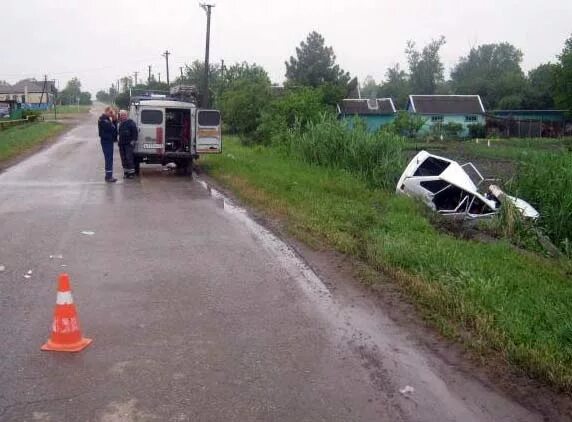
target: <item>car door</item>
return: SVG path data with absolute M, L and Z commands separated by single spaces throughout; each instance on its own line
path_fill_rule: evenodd
M 164 109 L 160 108 L 154 108 L 142 107 L 139 113 L 139 123 L 138 127 L 139 131 L 139 136 L 135 152 L 145 154 L 157 154 L 162 155 L 164 152 L 164 130 L 165 120 Z
M 217 153 L 222 153 L 221 120 L 220 111 L 214 110 L 198 109 L 196 115 L 196 150 L 198 154 Z

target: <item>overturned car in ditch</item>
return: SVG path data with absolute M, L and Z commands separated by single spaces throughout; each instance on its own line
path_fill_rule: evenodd
M 539 217 L 539 212 L 524 200 L 505 194 L 497 185 L 490 185 L 487 191 L 481 193 L 479 190 L 485 179 L 472 163 L 468 163 L 461 165 L 456 161 L 421 151 L 410 161 L 398 183 L 396 192 L 421 199 L 428 207 L 441 214 L 459 219 L 478 219 L 492 217 L 499 212 L 503 203 L 510 203 L 525 217 L 535 219 Z

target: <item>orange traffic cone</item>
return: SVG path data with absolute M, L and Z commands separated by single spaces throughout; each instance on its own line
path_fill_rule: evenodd
M 64 273 L 59 276 L 57 298 L 52 329 L 51 337 L 41 348 L 41 350 L 48 351 L 77 352 L 81 351 L 91 343 L 92 339 L 82 337 L 76 310 L 71 291 L 69 275 Z

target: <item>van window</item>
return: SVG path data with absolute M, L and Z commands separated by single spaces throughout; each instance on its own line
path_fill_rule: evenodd
M 141 113 L 141 123 L 144 124 L 158 125 L 162 124 L 163 120 L 163 115 L 162 111 L 158 110 L 143 110 Z
M 198 122 L 199 126 L 218 126 L 220 123 L 220 113 L 217 111 L 199 111 Z

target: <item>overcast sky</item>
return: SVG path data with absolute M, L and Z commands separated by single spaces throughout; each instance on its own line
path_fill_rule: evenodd
M 572 32 L 572 0 L 390 0 L 214 0 L 211 34 L 211 61 L 224 60 L 228 64 L 238 61 L 256 62 L 266 68 L 274 82 L 282 82 L 284 78 L 284 61 L 295 52 L 295 48 L 312 29 L 320 32 L 334 49 L 340 66 L 362 80 L 368 74 L 379 80 L 383 78 L 386 68 L 398 62 L 405 66 L 404 48 L 407 40 L 412 39 L 420 46 L 441 35 L 447 36 L 447 43 L 441 54 L 447 70 L 473 46 L 484 43 L 508 41 L 524 51 L 523 69 L 528 70 L 544 62 L 553 61 Z M 167 49 L 171 52 L 171 74 L 178 72 L 179 66 L 204 57 L 206 17 L 197 0 L 0 0 L 0 78 L 12 83 L 24 77 L 42 78 L 44 74 L 58 80 L 60 88 L 73 76 L 79 77 L 85 89 L 92 92 L 109 86 L 120 77 L 137 71 L 146 76 L 148 64 L 165 79 L 165 63 L 160 54 Z

